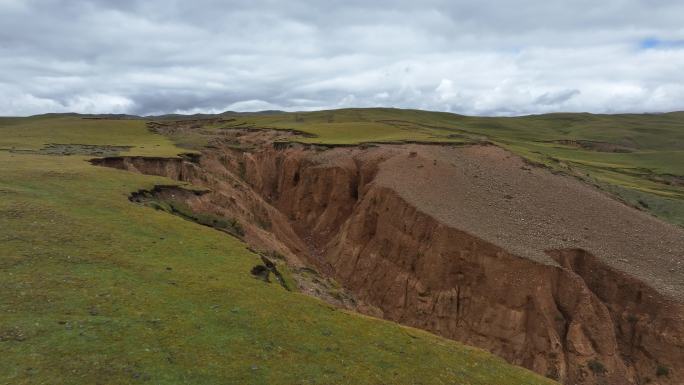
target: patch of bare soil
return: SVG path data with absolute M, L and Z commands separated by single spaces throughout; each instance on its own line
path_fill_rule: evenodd
M 592 151 L 603 152 L 625 153 L 629 153 L 635 150 L 627 146 L 605 142 L 596 141 L 580 140 L 558 140 L 553 142 L 559 144 Z
M 96 145 L 87 144 L 46 144 L 44 147 L 38 150 L 14 149 L 9 149 L 10 152 L 19 153 L 25 153 L 47 155 L 56 155 L 60 156 L 79 155 L 109 157 L 119 155 L 119 153 L 129 151 L 131 146 Z
M 651 180 L 656 182 L 661 183 L 668 185 L 680 186 L 684 186 L 684 176 L 673 175 L 669 174 L 650 174 L 646 177 Z
M 575 179 L 526 164 L 523 160 L 495 146 L 446 147 L 414 144 L 332 148 L 272 142 L 284 133 L 265 130 L 227 129 L 198 157 L 190 159 L 137 158 L 119 157 L 93 161 L 98 164 L 191 182 L 210 191 L 184 200 L 192 212 L 238 220 L 244 228 L 244 239 L 257 250 L 285 256 L 293 267 L 302 290 L 334 303 L 432 332 L 490 350 L 509 361 L 569 384 L 676 384 L 684 375 L 684 231 L 618 202 Z M 335 293 L 332 277 L 343 286 Z
M 572 178 L 551 173 L 542 168 L 530 167 L 520 158 L 498 147 L 492 146 L 475 146 L 458 148 L 413 146 L 409 149 L 419 155 L 414 158 L 396 156 L 384 163 L 375 182 L 392 188 L 412 205 L 447 225 L 461 229 L 502 247 L 515 254 L 544 263 L 552 263 L 545 250 L 577 248 L 588 250 L 605 262 L 642 280 L 673 297 L 684 298 L 684 231 L 638 210 L 632 209 L 597 190 Z

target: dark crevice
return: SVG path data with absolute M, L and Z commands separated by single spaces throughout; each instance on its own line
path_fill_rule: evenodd
M 251 274 L 265 282 L 270 283 L 270 274 L 274 275 L 277 282 L 286 290 L 291 291 L 281 272 L 278 270 L 277 265 L 268 258 L 262 254 L 260 254 L 261 259 L 264 264 L 259 264 L 254 266 L 251 270 Z

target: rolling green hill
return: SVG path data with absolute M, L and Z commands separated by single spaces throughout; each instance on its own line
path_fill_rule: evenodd
M 130 192 L 160 184 L 173 184 L 171 180 L 93 166 L 87 159 L 115 153 L 134 155 L 173 156 L 183 151 L 165 137 L 148 132 L 143 120 L 90 120 L 71 115 L 41 116 L 35 118 L 0 118 L 0 328 L 0 383 L 5 384 L 498 384 L 548 384 L 552 382 L 523 369 L 512 366 L 486 352 L 409 328 L 336 309 L 318 300 L 253 278 L 249 270 L 260 261 L 242 242 L 223 233 L 128 201 Z M 320 128 L 314 123 L 304 128 L 323 135 L 319 140 L 374 140 L 411 139 L 411 130 L 391 125 L 377 129 L 374 121 L 361 130 L 346 132 L 350 124 Z M 430 141 L 435 132 L 448 138 L 449 130 L 426 128 L 414 137 Z

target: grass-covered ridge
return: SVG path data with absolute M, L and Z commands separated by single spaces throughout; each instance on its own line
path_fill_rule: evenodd
M 550 382 L 526 370 L 514 367 L 487 353 L 413 329 L 335 309 L 315 299 L 251 277 L 250 269 L 261 261 L 240 242 L 226 234 L 161 211 L 128 202 L 129 193 L 173 181 L 90 165 L 89 156 L 34 153 L 49 144 L 72 144 L 126 147 L 125 155 L 173 156 L 182 151 L 165 138 L 147 131 L 142 120 L 86 120 L 73 116 L 0 119 L 0 282 L 0 384 L 124 384 L 128 383 L 175 384 L 544 384 Z

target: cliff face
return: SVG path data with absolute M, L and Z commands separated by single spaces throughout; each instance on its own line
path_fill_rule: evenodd
M 492 231 L 469 224 L 477 215 L 487 216 L 490 208 L 471 207 L 476 213 L 463 212 L 448 219 L 440 218 L 440 201 L 429 207 L 429 193 L 421 200 L 421 190 L 439 192 L 448 207 L 473 198 L 465 193 L 460 201 L 447 202 L 462 193 L 458 186 L 445 193 L 442 186 L 457 183 L 474 185 L 480 181 L 460 179 L 448 173 L 474 167 L 480 176 L 487 173 L 487 161 L 458 152 L 463 158 L 435 154 L 443 150 L 427 146 L 392 146 L 327 150 L 310 146 L 266 144 L 248 152 L 222 147 L 206 151 L 199 159 L 169 160 L 138 158 L 110 158 L 94 161 L 102 165 L 173 178 L 208 188 L 210 193 L 183 197 L 194 210 L 235 218 L 245 225 L 245 240 L 259 249 L 277 250 L 297 265 L 310 264 L 339 282 L 359 299 L 359 310 L 493 351 L 507 360 L 568 384 L 638 384 L 642 383 L 677 384 L 684 374 L 684 309 L 679 298 L 656 288 L 645 279 L 626 273 L 601 255 L 570 241 L 535 245 L 543 256 L 533 250 L 527 255 Z M 678 248 L 677 238 L 683 231 L 667 228 L 673 234 L 662 236 L 660 242 Z M 498 157 L 505 151 L 484 148 L 483 153 Z M 638 220 L 632 209 L 620 206 L 629 219 Z M 558 178 L 545 170 L 532 170 L 543 177 Z M 529 169 L 511 178 L 526 178 Z M 434 174 L 425 182 L 418 175 Z M 676 278 L 670 287 L 679 290 Z M 595 199 L 590 191 L 585 199 Z M 602 251 L 612 256 L 616 250 Z

